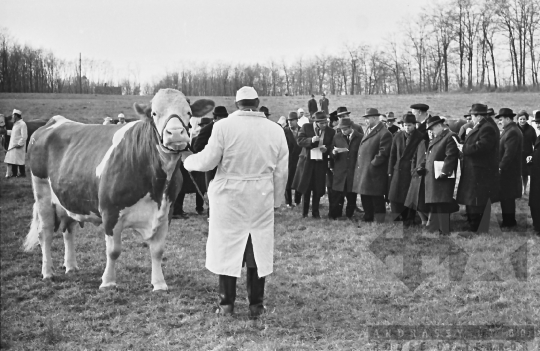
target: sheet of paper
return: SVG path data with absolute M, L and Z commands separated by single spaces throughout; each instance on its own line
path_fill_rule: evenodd
M 434 165 L 435 179 L 438 179 L 442 171 L 442 169 L 444 165 L 444 161 L 434 161 Z M 455 178 L 455 172 L 454 172 L 447 178 Z
M 310 150 L 310 156 L 312 160 L 322 160 L 322 156 L 323 154 L 320 148 L 321 147 L 317 147 Z
M 336 148 L 333 150 L 336 150 L 336 153 L 341 153 L 350 151 L 346 148 Z

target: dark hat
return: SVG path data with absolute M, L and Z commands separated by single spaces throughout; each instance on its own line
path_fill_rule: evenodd
M 266 106 L 262 106 L 259 108 L 259 112 L 263 112 L 267 117 L 271 115 L 269 112 L 269 110 Z
M 327 117 L 325 112 L 323 111 L 317 111 L 313 116 L 313 120 L 316 122 L 320 122 L 327 121 Z
M 497 119 L 503 117 L 507 117 L 512 118 L 516 116 L 512 109 L 508 108 L 502 108 L 498 111 L 500 112 L 494 117 Z
M 464 117 L 471 117 L 471 110 L 469 110 L 469 113 L 464 115 Z
M 199 124 L 200 127 L 201 125 L 201 127 L 211 123 L 212 121 L 212 119 L 208 117 L 204 117 L 202 118 L 201 119 L 201 120 Z
M 473 104 L 471 108 L 470 113 L 472 115 L 487 115 L 488 113 L 488 109 L 487 105 L 481 104 Z
M 288 115 L 287 120 L 298 120 L 298 116 L 297 112 L 293 111 L 290 111 Z
M 228 117 L 228 113 L 227 109 L 223 106 L 216 106 L 214 109 L 213 113 L 214 117 Z
M 440 123 L 444 123 L 444 119 L 442 119 L 438 116 L 433 116 L 427 119 L 427 125 L 426 129 L 428 130 L 432 128 L 435 125 Z
M 311 97 L 314 98 L 315 97 L 314 94 L 311 94 Z
M 520 110 L 517 114 L 517 116 L 518 118 L 522 116 L 525 116 L 528 120 L 529 116 L 529 115 L 526 110 Z
M 395 119 L 395 116 L 393 112 L 389 112 L 385 115 L 387 116 L 387 120 L 390 121 L 395 121 L 396 117 Z
M 415 114 L 410 113 L 406 113 L 408 114 L 403 115 L 401 124 L 402 123 L 410 123 L 415 124 L 417 123 Z
M 379 116 L 381 115 L 376 108 L 367 108 L 364 116 L 362 117 L 368 117 Z
M 540 110 L 537 110 L 533 112 L 534 116 L 534 120 L 533 121 L 537 123 L 540 123 Z
M 338 107 L 338 109 L 336 111 L 337 116 L 340 117 L 340 116 L 349 115 L 350 113 L 351 112 L 347 111 L 347 108 L 345 107 Z
M 340 120 L 338 124 L 337 128 L 348 127 L 352 127 L 353 123 L 353 122 L 350 118 L 346 117 L 345 117 L 341 119 Z
M 494 109 L 492 108 L 488 108 L 487 113 L 488 116 L 494 116 L 495 114 Z
M 421 103 L 417 103 L 410 106 L 411 110 L 412 109 L 420 110 L 425 112 L 429 110 L 429 106 L 426 104 Z

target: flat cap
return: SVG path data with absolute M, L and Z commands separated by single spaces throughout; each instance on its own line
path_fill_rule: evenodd
M 421 103 L 417 103 L 410 106 L 411 109 L 415 109 L 417 110 L 424 111 L 424 112 L 429 110 L 429 105 Z

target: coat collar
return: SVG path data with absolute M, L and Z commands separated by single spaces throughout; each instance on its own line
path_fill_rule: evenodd
M 476 133 L 483 124 L 488 123 L 488 121 L 484 118 L 482 118 L 473 128 L 470 133 L 466 135 L 465 140 L 467 140 L 472 134 Z M 489 116 L 488 118 L 490 118 Z
M 447 128 L 446 128 L 436 137 L 430 141 L 428 148 L 430 148 L 434 146 L 434 145 L 440 141 L 449 133 L 449 129 Z
M 514 122 L 509 123 L 507 126 L 506 125 L 503 129 L 502 134 L 501 132 L 501 137 L 509 130 L 514 128 L 518 125 Z
M 370 133 L 365 136 L 362 141 L 362 143 L 366 140 L 375 135 L 384 127 L 382 122 L 379 122 L 370 132 Z

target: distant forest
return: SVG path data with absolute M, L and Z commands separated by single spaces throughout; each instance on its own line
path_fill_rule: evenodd
M 224 63 L 186 63 L 154 82 L 141 83 L 139 69 L 128 69 L 122 78 L 109 62 L 84 58 L 80 60 L 61 60 L 51 52 L 19 44 L 5 31 L 0 32 L 1 65 L 0 76 L 0 92 L 52 92 L 65 93 L 140 94 L 151 95 L 161 88 L 176 88 L 191 96 L 219 96 L 234 95 L 237 89 L 246 84 L 255 87 L 260 95 L 268 96 L 320 94 L 324 92 L 334 95 L 403 94 L 458 91 L 499 91 L 540 90 L 539 78 L 540 60 L 540 0 L 448 0 L 425 9 L 410 19 L 404 19 L 401 30 L 375 46 L 358 43 L 344 43 L 340 52 L 315 54 L 298 58 L 293 63 L 271 59 L 265 63 L 246 64 Z

